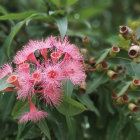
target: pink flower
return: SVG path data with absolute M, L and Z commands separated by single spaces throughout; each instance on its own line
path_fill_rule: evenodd
M 37 109 L 33 103 L 31 101 L 29 97 L 30 108 L 30 112 L 27 112 L 20 118 L 19 123 L 23 122 L 32 121 L 36 122 L 40 120 L 41 119 L 45 118 L 47 115 L 47 113 L 46 112 L 37 110 Z
M 34 85 L 32 81 L 30 73 L 21 72 L 19 71 L 18 75 L 18 79 L 21 87 L 18 91 L 17 93 L 18 95 L 17 99 L 18 99 L 23 97 L 24 101 L 29 95 L 31 97 L 35 95 L 34 89 Z
M 51 59 L 54 64 L 57 63 L 57 62 L 62 55 L 62 53 L 57 51 L 58 52 L 52 52 L 50 56 L 51 56 Z
M 12 67 L 10 63 L 7 63 L 3 65 L 0 70 L 0 80 L 6 76 L 12 73 L 13 71 Z
M 45 66 L 44 70 L 43 75 L 44 80 L 43 81 L 49 85 L 49 84 L 53 84 L 59 87 L 60 85 L 61 87 L 61 80 L 64 80 L 65 79 L 63 69 L 61 67 L 61 63 L 58 63 L 54 65 L 52 64 L 47 63 Z
M 55 105 L 61 104 L 60 103 L 62 99 L 62 94 L 60 94 L 64 91 L 62 89 L 58 88 L 53 85 L 50 85 L 46 87 L 44 84 L 44 92 L 42 94 L 41 99 L 45 99 L 47 105 L 48 103 L 50 106 Z
M 83 60 L 83 56 L 81 55 L 77 46 L 73 44 L 70 44 L 68 40 L 67 41 L 67 37 L 65 37 L 64 41 L 62 41 L 59 39 L 60 40 L 56 42 L 55 45 L 56 48 L 63 53 L 65 53 L 66 57 L 70 56 L 71 58 L 77 61 Z
M 32 77 L 33 83 L 36 84 L 40 82 L 41 82 L 42 78 L 42 76 L 40 72 L 34 72 L 31 77 Z
M 29 70 L 30 65 L 27 63 L 23 63 L 18 66 L 18 70 L 21 71 L 29 73 L 30 69 Z
M 39 64 L 39 62 L 37 61 L 35 56 L 34 53 L 36 50 L 40 50 L 42 55 L 45 56 L 45 53 L 41 52 L 48 48 L 54 47 L 52 46 L 51 45 L 52 41 L 49 41 L 53 39 L 50 39 L 52 38 L 48 39 L 45 41 L 42 40 L 41 42 L 40 40 L 34 41 L 30 40 L 28 44 L 29 45 L 25 45 L 22 50 L 18 52 L 14 58 L 14 63 L 19 64 L 23 63 L 28 60 L 32 62 L 37 64 L 38 66 Z M 47 51 L 46 52 L 47 54 Z
M 73 84 L 79 85 L 85 81 L 86 77 L 85 73 L 83 69 L 82 60 L 83 62 L 83 57 L 80 53 L 78 47 L 73 44 L 70 44 L 66 37 L 64 40 L 61 40 L 60 37 L 57 39 L 51 36 L 45 40 L 29 41 L 29 43 L 23 47 L 23 49 L 18 52 L 14 58 L 14 63 L 17 64 L 15 69 L 13 70 L 10 64 L 5 64 L 0 71 L 0 79 L 1 79 L 9 74 L 7 82 L 15 86 L 14 88 L 8 87 L 2 91 L 17 91 L 17 99 L 23 98 L 23 102 L 27 98 L 29 99 L 30 107 L 30 112 L 26 112 L 20 119 L 19 122 L 26 122 L 31 120 L 35 122 L 47 116 L 47 112 L 39 111 L 31 101 L 30 98 L 34 96 L 39 96 L 40 98 L 45 100 L 46 105 L 54 106 L 59 105 L 63 98 L 62 94 L 63 90 L 62 89 L 62 85 L 65 84 L 66 80 L 70 79 Z
M 69 64 L 68 62 L 65 68 L 65 71 L 67 76 L 72 82 L 73 84 L 77 84 L 78 86 L 81 82 L 85 81 L 86 77 L 85 73 L 82 67 L 82 64 L 78 61 L 69 61 Z

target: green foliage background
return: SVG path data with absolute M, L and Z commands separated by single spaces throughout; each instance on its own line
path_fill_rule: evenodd
M 95 56 L 103 54 L 100 51 L 118 43 L 117 37 L 119 32 L 119 26 L 127 24 L 128 20 L 138 20 L 140 13 L 140 4 L 139 0 L 0 0 L 0 64 L 3 65 L 6 61 L 10 61 L 18 50 L 31 39 L 41 39 L 51 35 L 57 36 L 61 35 L 62 39 L 65 35 L 68 35 L 71 42 L 77 44 L 81 48 L 85 47 L 82 41 L 83 37 L 88 36 L 90 41 L 89 51 L 91 56 Z M 29 105 L 27 102 L 17 101 L 15 93 L 8 92 L 4 94 L 0 94 L 0 140 L 40 140 L 48 139 L 57 140 L 70 140 L 74 139 L 79 140 L 140 140 L 139 130 L 140 132 L 140 115 L 139 113 L 135 115 L 130 112 L 125 105 L 119 106 L 113 105 L 111 97 L 111 90 L 118 86 L 120 81 L 122 82 L 119 93 L 122 94 L 128 87 L 127 79 L 124 80 L 120 77 L 113 85 L 104 72 L 99 73 L 97 72 L 88 72 L 87 83 L 88 85 L 86 94 L 80 94 L 75 86 L 74 89 L 69 80 L 65 89 L 64 102 L 56 108 L 50 109 L 41 104 L 40 108 L 42 108 L 48 112 L 49 116 L 44 120 L 35 124 L 31 122 L 24 124 L 18 124 L 18 119 L 22 112 L 29 109 Z M 126 66 L 129 72 L 129 76 L 140 78 L 139 71 L 140 66 L 133 63 L 119 60 L 118 62 L 110 61 L 111 65 L 122 64 Z M 139 99 L 140 93 L 133 94 L 132 101 L 134 97 Z M 35 104 L 37 99 L 32 99 Z M 132 72 L 132 66 L 136 70 Z

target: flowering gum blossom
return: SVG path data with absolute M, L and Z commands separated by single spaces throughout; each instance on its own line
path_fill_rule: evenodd
M 37 72 L 36 72 L 32 74 L 32 78 L 36 81 L 39 81 L 37 82 L 41 81 L 41 75 Z
M 54 64 L 55 63 L 56 63 L 62 55 L 61 53 L 57 52 L 52 52 L 51 54 L 51 58 Z
M 24 63 L 19 65 L 19 69 L 24 71 L 25 72 L 29 72 L 29 64 L 28 63 Z

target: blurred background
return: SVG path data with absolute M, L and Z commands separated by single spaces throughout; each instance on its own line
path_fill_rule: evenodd
M 140 19 L 140 0 L 0 0 L 0 66 L 7 61 L 10 61 L 15 54 L 17 50 L 18 50 L 31 39 L 41 39 L 51 35 L 56 36 L 60 34 L 57 24 L 61 26 L 62 30 L 68 25 L 67 34 L 72 42 L 76 44 L 81 48 L 85 48 L 82 42 L 82 37 L 88 36 L 90 43 L 90 54 L 94 56 L 98 53 L 98 51 L 111 46 L 111 42 L 112 38 L 116 38 L 119 32 L 119 25 L 127 25 L 127 22 Z M 0 94 L 0 140 L 15 140 L 17 136 L 17 131 L 21 128 L 17 124 L 17 120 L 13 119 L 12 113 L 11 113 L 16 101 L 15 97 L 10 93 L 4 94 L 6 95 Z M 112 119 L 108 113 L 104 110 L 104 118 L 100 120 L 98 129 L 94 124 L 95 115 L 91 113 L 85 113 L 85 117 L 80 120 L 83 124 L 83 128 L 86 128 L 83 133 L 83 135 L 79 140 L 85 139 L 98 140 L 106 140 L 107 136 L 106 135 L 108 131 L 107 127 L 110 122 L 109 119 Z M 19 140 L 38 139 L 36 140 L 42 139 L 37 135 L 39 130 L 33 127 L 28 133 L 24 131 L 24 139 L 23 137 Z M 24 20 L 32 14 L 32 13 L 41 12 L 44 16 L 44 18 L 40 16 L 33 18 L 28 19 L 25 23 L 21 24 Z M 131 137 L 130 140 L 136 140 L 135 132 Z M 95 96 L 94 99 L 95 105 L 98 104 Z M 97 136 L 96 138 L 92 137 L 92 133 Z M 14 15 L 14 13 L 25 13 L 21 14 Z M 118 129 L 122 129 L 120 125 L 118 125 Z M 59 21 L 62 16 L 63 22 Z M 112 122 L 111 124 L 113 127 L 115 123 Z M 134 127 L 133 131 L 136 131 Z M 139 140 L 140 136 L 137 136 Z M 128 140 L 123 138 L 122 140 Z M 3 15 L 8 15 L 7 17 Z M 127 136 L 127 131 L 125 135 Z M 117 119 L 113 121 L 117 121 Z

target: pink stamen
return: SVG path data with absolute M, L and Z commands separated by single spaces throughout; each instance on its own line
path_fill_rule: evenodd
M 19 65 L 19 69 L 20 69 L 25 72 L 29 72 L 30 71 L 29 68 L 29 64 L 27 63 L 23 63 Z
M 53 69 L 52 71 L 51 71 L 48 73 L 50 78 L 55 78 L 57 74 L 56 73 Z
M 34 72 L 32 75 L 32 77 L 34 80 L 39 82 L 40 80 L 41 82 L 41 76 L 38 72 Z
M 53 63 L 56 63 L 62 55 L 61 53 L 57 52 L 52 52 L 51 54 L 51 58 Z

